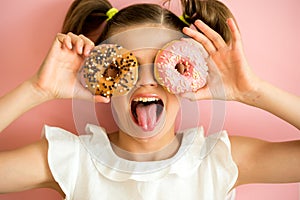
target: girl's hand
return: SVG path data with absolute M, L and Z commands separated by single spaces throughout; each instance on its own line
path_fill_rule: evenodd
M 76 98 L 90 100 L 94 100 L 100 102 L 108 102 L 110 99 L 99 96 L 94 96 L 87 90 L 83 87 L 77 78 L 77 74 L 84 60 L 89 53 L 94 47 L 94 43 L 84 36 L 82 35 L 76 35 L 72 33 L 64 34 L 58 33 L 52 46 L 48 54 L 38 72 L 32 79 L 33 85 L 45 94 L 47 95 L 49 99 L 60 98 Z
M 209 99 L 234 100 L 243 101 L 246 98 L 250 98 L 251 93 L 256 90 L 260 80 L 252 71 L 249 66 L 245 57 L 242 45 L 240 34 L 236 25 L 235 24 L 233 19 L 228 19 L 228 24 L 232 34 L 232 41 L 228 44 L 224 41 L 220 35 L 198 19 L 195 23 L 195 25 L 203 34 L 190 28 L 184 28 L 183 32 L 203 45 L 210 57 L 208 61 L 209 73 L 206 86 L 200 89 L 195 93 L 190 93 L 182 94 L 182 96 L 192 100 Z

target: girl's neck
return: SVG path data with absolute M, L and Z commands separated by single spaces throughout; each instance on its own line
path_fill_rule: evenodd
M 141 161 L 147 161 L 164 160 L 169 158 L 175 155 L 179 148 L 181 142 L 182 136 L 181 134 L 175 136 L 173 127 L 171 130 L 163 134 L 160 134 L 152 138 L 146 140 L 142 139 L 134 138 L 127 134 L 121 131 L 115 133 L 109 134 L 109 138 L 111 142 L 114 152 L 120 157 L 128 160 Z

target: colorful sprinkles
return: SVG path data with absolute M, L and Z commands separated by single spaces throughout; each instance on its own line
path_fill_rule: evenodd
M 203 47 L 199 44 L 195 44 L 186 40 L 176 40 L 171 42 L 161 49 L 158 53 L 155 60 L 155 76 L 158 83 L 162 85 L 170 92 L 176 94 L 188 92 L 195 92 L 206 84 L 206 80 L 208 73 L 208 68 L 206 60 L 208 57 L 207 53 Z
M 114 95 L 123 95 L 127 93 L 135 84 L 137 80 L 138 70 L 138 66 L 137 59 L 129 51 L 118 45 L 114 44 L 102 44 L 95 47 L 91 52 L 89 56 L 85 61 L 83 67 L 83 77 L 86 83 L 85 87 L 89 89 L 93 94 L 97 95 L 101 95 L 105 97 L 110 97 Z

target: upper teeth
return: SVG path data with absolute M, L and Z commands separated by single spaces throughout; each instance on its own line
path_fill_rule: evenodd
M 139 101 L 143 102 L 147 102 L 158 101 L 159 99 L 160 98 L 152 97 L 137 97 L 139 98 L 134 98 L 133 101 L 138 102 Z

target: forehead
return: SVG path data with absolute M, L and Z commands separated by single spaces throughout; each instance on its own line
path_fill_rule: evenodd
M 141 27 L 132 29 L 120 32 L 114 35 L 106 40 L 105 43 L 111 43 L 120 45 L 128 50 L 133 51 L 139 50 L 142 49 L 161 49 L 164 45 L 173 40 L 182 38 L 184 36 L 181 32 L 172 30 L 170 29 L 158 27 Z

